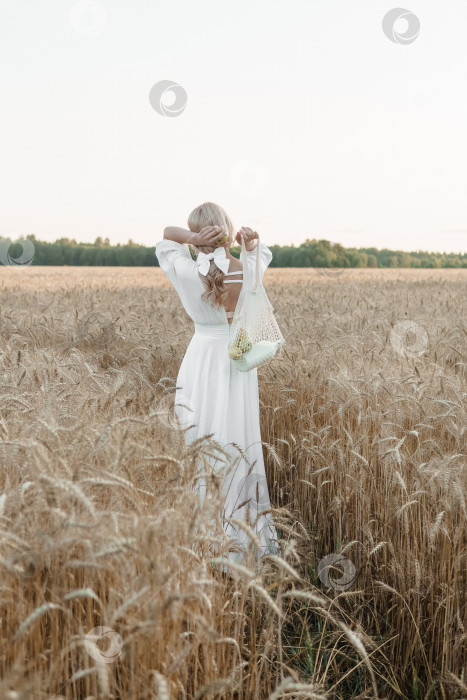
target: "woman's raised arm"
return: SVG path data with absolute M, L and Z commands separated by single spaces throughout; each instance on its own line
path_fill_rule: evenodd
M 173 226 L 169 226 L 164 228 L 163 238 L 184 244 L 189 243 L 196 246 L 213 246 L 223 231 L 223 226 L 206 226 L 201 229 L 199 233 L 179 227 Z

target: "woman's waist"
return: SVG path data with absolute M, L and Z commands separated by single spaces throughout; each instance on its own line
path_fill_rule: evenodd
M 229 337 L 230 335 L 231 324 L 227 323 L 223 324 L 206 324 L 194 322 L 194 326 L 195 334 L 204 335 L 215 337 L 220 337 L 224 336 Z

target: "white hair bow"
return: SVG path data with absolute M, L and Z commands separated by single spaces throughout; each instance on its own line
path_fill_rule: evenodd
M 198 266 L 200 274 L 205 276 L 208 272 L 210 267 L 210 261 L 213 260 L 217 267 L 221 269 L 224 273 L 228 272 L 230 261 L 226 256 L 227 255 L 224 246 L 216 248 L 213 252 L 206 254 L 200 251 L 197 257 L 196 262 Z

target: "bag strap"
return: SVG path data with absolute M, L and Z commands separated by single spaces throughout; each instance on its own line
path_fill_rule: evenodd
M 252 288 L 253 291 L 256 290 L 259 282 L 260 274 L 260 259 L 259 250 L 260 240 L 258 235 L 256 250 L 256 261 L 255 282 Z M 246 255 L 247 253 L 243 236 L 241 236 L 242 248 L 242 252 L 244 255 L 244 261 L 247 262 Z M 249 282 L 248 264 L 247 267 L 247 277 Z

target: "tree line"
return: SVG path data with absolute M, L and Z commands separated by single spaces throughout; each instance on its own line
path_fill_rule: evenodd
M 267 245 L 274 256 L 269 267 L 327 267 L 350 268 L 467 268 L 467 253 L 443 253 L 423 251 L 407 252 L 387 249 L 367 248 L 346 248 L 338 243 L 333 243 L 325 239 L 307 239 L 299 245 Z M 37 240 L 33 234 L 25 236 L 34 244 L 34 256 L 32 264 L 39 265 L 100 266 L 159 266 L 155 252 L 155 245 L 147 246 L 136 243 L 131 239 L 125 244 L 111 245 L 108 238 L 97 237 L 93 243 L 78 243 L 75 239 L 61 238 L 52 243 Z M 12 260 L 19 259 L 22 253 L 21 241 L 12 241 L 8 249 L 8 255 Z M 2 251 L 1 262 L 5 263 L 6 237 L 0 237 L 0 247 Z M 237 246 L 230 249 L 233 256 L 239 257 L 241 248 Z M 197 257 L 190 247 L 193 258 Z

